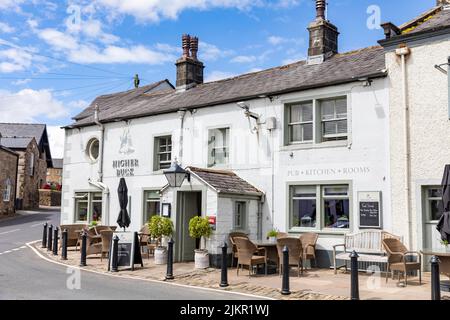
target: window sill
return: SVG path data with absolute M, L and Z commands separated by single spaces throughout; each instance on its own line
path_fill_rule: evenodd
M 347 147 L 351 146 L 349 140 L 343 140 L 343 141 L 316 143 L 304 143 L 292 144 L 280 147 L 281 152 L 286 151 L 303 150 L 313 149 L 332 148 L 343 147 Z
M 350 229 L 335 230 L 327 229 L 322 229 L 322 230 L 311 228 L 292 228 L 288 230 L 288 233 L 302 233 L 311 232 L 316 233 L 320 235 L 337 235 L 339 236 L 344 235 L 348 233 L 350 233 Z

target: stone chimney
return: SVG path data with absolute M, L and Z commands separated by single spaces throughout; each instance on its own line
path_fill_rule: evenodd
M 323 61 L 327 58 L 338 52 L 338 39 L 339 33 L 337 27 L 333 25 L 330 21 L 326 20 L 326 0 L 316 0 L 316 19 L 310 24 L 308 28 L 310 36 L 308 54 L 308 62 L 312 64 L 324 62 Z
M 190 35 L 184 34 L 182 37 L 182 42 L 183 54 L 181 58 L 177 60 L 176 64 L 177 70 L 177 74 L 176 85 L 177 89 L 188 89 L 193 86 L 203 83 L 204 79 L 203 73 L 204 69 L 204 65 L 198 58 L 199 39 L 196 37 L 191 37 Z

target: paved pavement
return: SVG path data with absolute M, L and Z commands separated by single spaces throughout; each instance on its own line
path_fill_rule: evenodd
M 66 267 L 47 262 L 38 257 L 25 243 L 42 238 L 42 225 L 46 222 L 58 224 L 59 218 L 59 210 L 44 209 L 37 213 L 24 214 L 14 218 L 0 221 L 0 299 L 41 299 L 74 300 L 82 299 L 89 300 L 129 299 L 144 300 L 246 300 L 250 297 L 225 293 L 215 292 L 192 288 L 178 287 L 162 283 L 155 283 L 129 279 L 120 279 L 81 271 L 79 283 L 72 269 L 69 274 Z M 80 289 L 77 288 L 80 283 Z

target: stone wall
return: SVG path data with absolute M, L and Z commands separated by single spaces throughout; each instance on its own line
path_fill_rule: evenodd
M 17 158 L 18 156 L 11 152 L 6 151 L 0 148 L 0 206 L 0 215 L 6 215 L 11 214 L 15 212 L 15 190 L 17 179 Z M 5 191 L 7 187 L 8 178 L 11 184 L 11 190 L 10 194 L 9 201 L 4 201 L 3 196 Z
M 42 206 L 61 206 L 61 192 L 59 191 L 54 190 L 40 189 L 39 192 L 39 204 Z
M 18 168 L 19 174 L 17 189 L 18 209 L 35 209 L 39 208 L 39 189 L 46 180 L 47 166 L 45 156 L 41 158 L 40 152 L 34 138 L 30 143 L 25 151 L 19 151 L 19 164 Z M 30 162 L 32 158 L 31 154 L 34 154 L 34 168 L 33 172 L 30 172 Z

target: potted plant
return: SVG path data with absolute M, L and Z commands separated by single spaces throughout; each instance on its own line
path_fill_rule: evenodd
M 271 241 L 275 242 L 277 238 L 278 232 L 277 230 L 274 229 L 270 230 L 267 234 L 267 238 Z
M 203 239 L 204 244 L 202 249 L 195 249 L 195 269 L 205 269 L 209 267 L 209 254 L 206 248 L 206 239 L 212 234 L 212 229 L 207 218 L 204 218 L 197 216 L 191 219 L 189 223 L 189 233 L 192 238 L 199 239 Z
M 445 247 L 446 251 L 449 251 L 449 244 L 448 240 L 440 240 L 441 244 Z
M 154 252 L 155 262 L 156 265 L 162 265 L 167 263 L 167 248 L 162 245 L 162 241 L 163 237 L 168 237 L 172 235 L 174 227 L 173 226 L 173 222 L 168 218 L 163 217 L 159 216 L 153 216 L 148 224 L 149 231 L 152 236 L 157 239 L 157 245 Z

